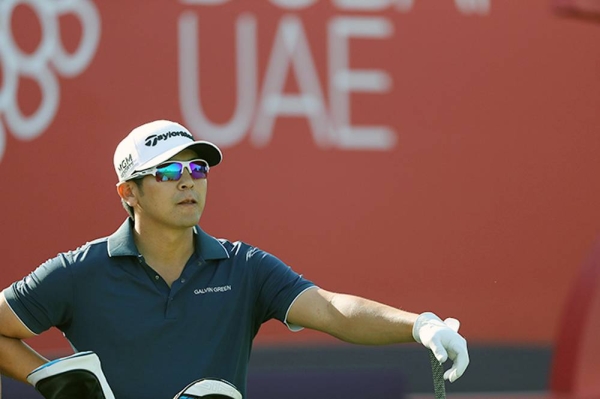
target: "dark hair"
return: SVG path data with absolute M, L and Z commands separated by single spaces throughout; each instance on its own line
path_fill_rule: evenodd
M 134 211 L 132 207 L 128 205 L 126 201 L 125 200 L 121 198 L 121 202 L 123 207 L 126 211 L 131 219 L 135 221 Z M 128 180 L 135 183 L 139 189 L 140 192 L 143 192 L 143 178 L 144 176 L 141 177 Z

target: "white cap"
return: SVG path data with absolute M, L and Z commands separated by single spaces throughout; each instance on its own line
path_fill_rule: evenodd
M 197 380 L 190 384 L 174 398 L 176 399 L 182 397 L 189 397 L 200 398 L 211 395 L 219 395 L 234 399 L 242 399 L 242 394 L 229 382 L 223 380 L 208 378 Z
M 158 120 L 141 125 L 134 129 L 120 142 L 115 151 L 114 158 L 114 166 L 120 183 L 128 180 L 133 173 L 153 167 L 169 159 L 178 153 L 186 149 L 194 150 L 200 158 L 206 161 L 211 167 L 220 163 L 222 159 L 222 153 L 216 145 L 207 141 L 195 141 L 191 133 L 184 127 L 178 123 L 166 120 Z

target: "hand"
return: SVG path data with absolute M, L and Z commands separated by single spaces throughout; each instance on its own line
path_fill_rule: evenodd
M 426 312 L 419 315 L 414 324 L 412 332 L 415 340 L 431 350 L 439 362 L 444 363 L 449 357 L 453 363 L 451 368 L 444 373 L 444 379 L 454 382 L 463 374 L 469 363 L 469 358 L 466 341 L 458 332 L 460 324 L 458 320 L 451 318 L 446 319 L 443 321 L 436 315 L 430 312 Z
M 74 355 L 52 361 L 41 366 L 31 372 L 27 377 L 27 381 L 31 384 L 47 399 L 115 399 L 114 395 L 108 384 L 102 371 L 99 358 L 94 352 L 81 352 Z

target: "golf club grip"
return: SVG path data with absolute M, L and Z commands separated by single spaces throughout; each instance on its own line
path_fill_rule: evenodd
M 432 371 L 433 381 L 434 387 L 435 399 L 445 399 L 446 397 L 445 386 L 445 382 L 443 377 L 444 371 L 443 367 L 436 358 L 432 351 L 430 349 L 429 353 Z

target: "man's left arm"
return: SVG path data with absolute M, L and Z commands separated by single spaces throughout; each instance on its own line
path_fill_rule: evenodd
M 319 288 L 305 290 L 291 305 L 287 317 L 288 323 L 324 332 L 346 342 L 367 345 L 379 345 L 417 341 L 433 351 L 437 359 L 441 362 L 451 359 L 454 365 L 445 373 L 445 378 L 453 382 L 463 374 L 469 362 L 466 340 L 456 332 L 457 323 L 446 323 L 432 313 L 415 314 L 367 299 L 355 296 L 330 292 Z

